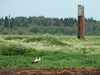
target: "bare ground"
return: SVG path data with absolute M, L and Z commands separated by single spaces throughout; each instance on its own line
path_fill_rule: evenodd
M 0 75 L 100 75 L 100 69 L 91 68 L 87 67 L 82 68 L 76 67 L 78 68 L 41 68 L 27 67 L 19 67 L 17 68 L 12 68 L 14 69 L 10 68 L 8 69 L 6 68 L 2 69 L 1 67 L 0 70 Z

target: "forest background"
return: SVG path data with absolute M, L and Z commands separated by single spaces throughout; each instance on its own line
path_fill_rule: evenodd
M 49 18 L 42 16 L 40 16 L 36 17 L 38 16 L 28 17 L 29 18 L 25 17 L 22 16 L 20 17 L 11 18 L 10 21 L 10 33 L 16 35 L 14 34 L 19 35 L 25 35 L 40 34 L 57 34 L 72 35 L 77 35 L 77 33 L 78 27 L 77 29 L 78 22 L 76 18 Z M 85 18 L 85 29 L 84 31 L 86 36 L 99 36 L 100 34 L 100 21 L 94 20 L 92 16 L 91 18 Z M 0 34 L 9 34 L 9 17 L 5 16 L 5 18 L 1 17 L 3 18 L 0 18 Z

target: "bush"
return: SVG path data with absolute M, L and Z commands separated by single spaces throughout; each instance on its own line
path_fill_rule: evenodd
M 22 30 L 19 30 L 18 33 L 19 35 L 23 35 L 24 34 Z
M 37 33 L 39 30 L 39 28 L 35 26 L 33 26 L 30 28 L 30 32 Z
M 8 30 L 6 29 L 4 29 L 3 34 L 8 34 Z
M 21 44 L 19 43 L 10 43 L 6 44 L 4 43 L 0 45 L 1 54 L 4 55 L 20 55 L 21 54 L 22 55 L 27 52 L 29 52 L 29 49 Z

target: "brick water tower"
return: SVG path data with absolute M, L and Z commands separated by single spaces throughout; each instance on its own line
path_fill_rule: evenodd
M 84 6 L 78 5 L 78 38 L 84 38 Z

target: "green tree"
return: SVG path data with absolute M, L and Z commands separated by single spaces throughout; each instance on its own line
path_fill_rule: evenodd
M 10 21 L 10 28 L 14 28 L 12 27 L 15 26 L 14 20 L 13 17 Z
M 39 30 L 40 29 L 36 26 L 32 26 L 30 29 L 30 32 L 37 33 Z
M 8 25 L 9 22 L 7 17 L 6 15 L 4 23 L 4 27 L 9 27 L 9 23 Z
M 3 34 L 8 34 L 8 30 L 6 28 L 3 30 Z
M 25 21 L 22 26 L 23 27 L 27 27 L 28 26 L 28 22 L 26 21 Z
M 32 17 L 29 17 L 28 22 L 28 23 L 32 23 Z
M 3 17 L 1 18 L 2 22 L 4 21 Z
M 2 22 L 0 18 L 0 25 L 2 25 Z
M 19 35 L 23 35 L 24 34 L 22 30 L 19 30 L 18 33 Z

